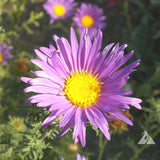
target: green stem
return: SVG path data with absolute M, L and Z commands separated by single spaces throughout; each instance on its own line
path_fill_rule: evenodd
M 104 149 L 106 145 L 108 140 L 106 139 L 105 139 L 103 144 L 100 146 L 100 150 L 99 155 L 97 160 L 101 160 L 103 155 Z M 103 138 L 103 137 L 102 136 L 102 138 Z
M 131 157 L 130 160 L 134 160 L 143 152 L 146 147 L 148 147 L 147 143 L 146 145 L 145 143 L 143 146 L 138 149 L 140 150 L 136 150 L 138 151 L 134 154 L 135 155 Z M 154 134 L 150 136 L 154 139 L 156 136 L 157 136 L 160 131 L 160 128 L 156 128 L 158 129 L 153 133 Z
M 49 131 L 44 133 L 41 137 L 38 138 L 42 141 L 51 135 L 53 131 L 53 129 L 49 130 Z
M 99 149 L 101 149 L 103 140 L 103 135 L 100 131 L 99 138 Z

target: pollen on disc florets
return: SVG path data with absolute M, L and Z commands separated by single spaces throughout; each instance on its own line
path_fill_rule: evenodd
M 94 19 L 90 16 L 88 15 L 86 15 L 82 17 L 81 22 L 83 26 L 88 28 L 92 27 L 94 23 Z
M 81 108 L 86 108 L 96 103 L 97 100 L 100 95 L 101 90 L 101 86 L 102 82 L 100 82 L 97 80 L 97 76 L 93 76 L 91 73 L 87 73 L 83 71 L 80 72 L 80 74 L 77 70 L 75 74 L 70 73 L 72 74 L 66 79 L 65 83 L 64 92 L 67 99 L 74 105 Z
M 58 4 L 54 6 L 53 11 L 55 14 L 56 15 L 60 17 L 64 15 L 66 11 L 64 6 L 60 4 Z

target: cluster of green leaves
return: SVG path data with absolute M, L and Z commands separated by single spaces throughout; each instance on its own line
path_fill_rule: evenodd
M 33 34 L 33 28 L 32 26 L 38 27 L 40 25 L 38 20 L 43 17 L 43 13 L 42 11 L 38 12 L 35 12 L 34 9 L 30 11 L 30 15 L 26 14 L 24 14 L 28 12 L 27 5 L 27 3 L 30 3 L 31 6 L 34 1 L 32 0 L 33 1 L 22 0 L 16 1 L 18 0 L 1 0 L 0 5 L 1 10 L 0 11 L 0 22 L 1 30 L 0 28 L 1 33 L 0 38 L 0 43 L 5 42 L 3 41 L 10 43 L 15 39 L 19 39 L 21 35 L 24 30 L 27 31 L 28 34 Z M 5 22 L 4 20 L 5 18 Z
M 40 127 L 42 123 L 42 121 L 38 122 L 28 122 L 31 120 L 25 120 L 28 118 L 22 119 L 24 118 L 13 117 L 9 117 L 9 123 L 0 125 L 0 131 L 1 129 L 0 136 L 0 159 L 6 159 L 4 160 L 11 159 L 11 158 L 16 160 L 21 159 L 25 160 L 30 159 L 42 159 L 42 158 L 44 154 L 44 149 L 51 149 L 54 153 L 55 157 L 57 157 L 56 152 L 57 152 L 55 148 L 46 141 L 44 140 L 48 139 L 52 139 L 53 140 L 56 136 L 58 132 L 58 127 L 56 123 L 57 123 L 56 121 L 53 125 L 46 129 L 42 130 Z

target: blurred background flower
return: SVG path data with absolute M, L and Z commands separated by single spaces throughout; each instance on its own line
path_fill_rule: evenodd
M 27 72 L 28 68 L 29 68 L 28 63 L 29 63 L 29 59 L 27 58 L 22 58 L 18 60 L 17 60 L 16 64 L 16 68 L 18 72 L 23 72 L 21 73 L 26 72 Z
M 9 131 L 12 132 L 10 131 L 13 130 L 17 132 L 21 132 L 25 131 L 26 127 L 26 125 L 24 123 L 24 119 L 19 117 L 13 117 L 9 116 L 9 120 L 10 120 L 9 125 L 12 129 Z
M 91 37 L 94 37 L 97 33 L 97 28 L 101 29 L 105 28 L 106 24 L 105 20 L 106 18 L 103 13 L 103 9 L 98 7 L 97 5 L 88 4 L 82 3 L 80 7 L 81 8 L 77 8 L 75 15 L 73 19 L 74 23 L 72 24 L 78 27 L 80 34 L 85 26 L 86 27 L 88 28 L 88 32 Z
M 7 45 L 7 43 L 2 43 L 4 44 L 0 44 L 0 63 L 4 65 L 7 65 L 7 59 L 9 59 L 13 58 L 13 55 L 10 54 L 10 50 L 14 47 Z
M 64 19 L 72 15 L 73 15 L 74 11 L 74 7 L 76 6 L 76 2 L 75 4 L 74 0 L 47 0 L 45 4 L 43 6 L 46 11 L 50 16 L 50 21 L 51 25 L 56 19 Z

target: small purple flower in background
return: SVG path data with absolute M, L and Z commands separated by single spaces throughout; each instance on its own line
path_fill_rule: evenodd
M 14 47 L 10 46 L 9 46 L 5 43 L 1 44 L 0 45 L 0 63 L 4 65 L 7 65 L 7 61 L 6 60 L 14 57 L 12 56 L 14 55 L 10 55 L 10 50 Z
M 35 52 L 41 60 L 33 59 L 31 61 L 43 70 L 32 72 L 37 78 L 22 77 L 21 80 L 31 85 L 23 90 L 26 92 L 34 92 L 38 93 L 27 100 L 26 104 L 31 103 L 37 103 L 37 107 L 49 107 L 49 111 L 52 112 L 45 120 L 42 125 L 42 128 L 49 126 L 54 121 L 61 116 L 63 117 L 60 120 L 59 125 L 62 129 L 58 136 L 62 136 L 65 134 L 74 126 L 73 137 L 76 143 L 80 140 L 83 147 L 86 145 L 86 123 L 87 118 L 95 128 L 100 128 L 100 129 L 108 140 L 110 140 L 109 128 L 108 121 L 114 120 L 116 118 L 121 120 L 130 125 L 133 125 L 132 121 L 125 116 L 122 112 L 127 110 L 132 105 L 139 109 L 141 109 L 140 103 L 143 101 L 141 99 L 124 96 L 133 93 L 128 90 L 120 90 L 129 78 L 129 74 L 135 70 L 134 68 L 139 65 L 139 59 L 126 66 L 122 67 L 133 56 L 134 50 L 127 54 L 124 54 L 124 50 L 127 46 L 127 44 L 121 45 L 112 43 L 105 47 L 101 53 L 102 37 L 102 33 L 99 29 L 93 41 L 93 43 L 89 35 L 86 27 L 81 34 L 80 42 L 78 42 L 74 29 L 71 28 L 70 36 L 71 42 L 70 44 L 64 37 L 53 36 L 57 46 L 57 51 L 51 44 L 49 48 L 44 47 L 40 47 L 40 50 L 36 49 Z M 115 117 L 115 118 L 109 116 L 111 115 Z
M 96 5 L 94 5 L 82 3 L 80 8 L 79 8 L 75 14 L 74 19 L 73 17 L 74 22 L 73 24 L 79 28 L 79 32 L 81 33 L 84 27 L 87 27 L 88 29 L 89 35 L 92 37 L 96 35 L 97 33 L 97 29 L 101 29 L 105 28 L 106 25 L 104 21 L 106 18 L 107 17 L 103 16 L 103 9 L 100 8 Z
M 64 19 L 70 16 L 74 13 L 74 8 L 76 4 L 75 2 L 74 4 L 74 0 L 48 0 L 43 6 L 46 11 L 50 16 L 51 19 L 50 20 L 51 25 L 54 21 L 54 20 L 59 19 Z
M 88 160 L 83 156 L 81 157 L 79 153 L 77 153 L 76 160 Z M 62 157 L 60 157 L 59 160 L 67 160 Z

